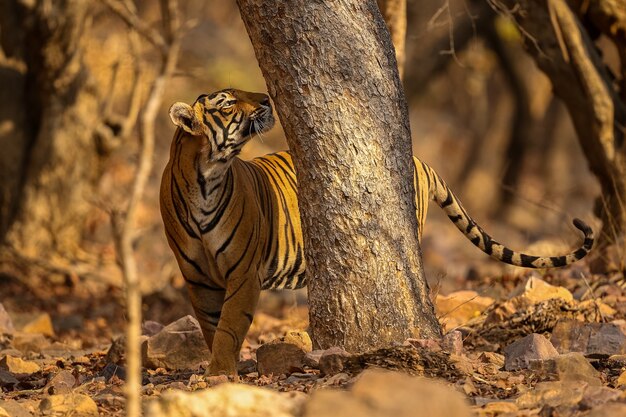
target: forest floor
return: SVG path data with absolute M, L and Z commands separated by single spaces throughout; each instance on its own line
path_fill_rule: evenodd
M 412 381 L 400 373 L 444 380 L 447 390 L 456 391 L 439 403 L 450 405 L 453 395 L 462 395 L 472 412 L 480 416 L 626 416 L 626 291 L 621 273 L 593 276 L 576 267 L 541 276 L 535 272 L 517 276 L 509 275 L 465 281 L 464 290 L 435 296 L 438 315 L 447 335 L 442 341 L 409 340 L 389 349 L 350 355 L 338 349 L 311 352 L 305 332 L 309 321 L 303 293 L 266 293 L 243 348 L 238 386 L 262 386 L 283 396 L 263 402 L 269 410 L 227 415 L 309 416 L 338 415 L 379 416 L 390 412 L 403 416 L 397 405 L 388 404 L 394 397 L 412 407 L 418 396 Z M 63 415 L 125 415 L 123 345 L 119 338 L 124 330 L 123 294 L 119 288 L 96 286 L 72 277 L 52 284 L 49 280 L 19 280 L 9 274 L 0 276 L 0 398 L 0 416 Z M 167 325 L 191 312 L 182 286 L 172 285 L 144 298 L 144 329 L 146 344 L 152 343 L 143 376 L 143 393 L 146 403 L 158 398 L 176 401 L 165 394 L 173 390 L 188 392 L 211 392 L 230 385 L 229 378 L 205 376 L 204 346 L 183 346 L 187 342 L 154 341 L 168 332 Z M 360 381 L 368 368 L 387 368 L 398 372 L 390 381 L 367 375 L 368 393 Z M 316 394 L 327 388 L 339 389 L 345 397 L 328 397 Z M 165 406 L 155 407 L 148 415 L 184 415 L 180 410 L 167 414 Z M 197 334 L 196 322 L 189 318 L 175 323 L 191 326 L 186 330 Z M 275 345 L 262 356 L 256 352 L 263 346 Z M 429 417 L 444 416 L 447 411 L 430 412 Z M 285 340 L 285 334 L 295 335 L 297 342 Z M 191 351 L 175 352 L 180 346 Z M 494 299 L 486 294 L 504 294 Z M 170 331 L 179 339 L 181 332 Z

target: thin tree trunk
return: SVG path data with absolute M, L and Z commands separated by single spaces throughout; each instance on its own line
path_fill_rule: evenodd
M 378 4 L 388 28 L 390 32 L 395 51 L 396 58 L 398 66 L 399 75 L 401 79 L 403 78 L 405 62 L 405 51 L 407 20 L 407 4 L 406 0 L 377 0 Z
M 8 0 L 0 5 L 0 21 L 2 46 L 7 55 L 22 63 L 24 68 L 22 100 L 12 104 L 26 120 L 18 119 L 9 135 L 0 135 L 4 152 L 0 153 L 0 214 L 0 243 L 6 243 L 28 255 L 50 258 L 54 254 L 75 255 L 82 237 L 84 217 L 90 208 L 86 198 L 93 193 L 99 173 L 100 159 L 94 138 L 94 132 L 100 122 L 100 100 L 83 63 L 83 35 L 89 24 L 94 5 L 89 1 L 67 0 L 43 4 Z M 2 72 L 0 85 L 13 87 Z
M 306 254 L 312 336 L 317 347 L 342 346 L 351 352 L 384 346 L 412 337 L 435 337 L 441 334 L 429 297 L 422 270 L 415 213 L 410 134 L 407 108 L 399 77 L 390 37 L 375 1 L 312 2 L 308 0 L 295 0 L 288 3 L 276 0 L 238 0 L 239 8 L 287 136 L 299 181 L 299 199 Z
M 551 79 L 555 92 L 564 102 L 570 114 L 582 148 L 589 163 L 589 167 L 599 180 L 602 190 L 597 206 L 603 225 L 598 244 L 602 246 L 617 242 L 622 236 L 626 227 L 626 145 L 623 128 L 626 124 L 626 105 L 621 99 L 587 32 L 570 8 L 565 0 L 540 1 L 536 0 L 502 1 L 503 12 L 515 18 L 525 35 L 526 46 L 540 68 Z M 609 4 L 616 4 L 624 0 L 612 0 Z

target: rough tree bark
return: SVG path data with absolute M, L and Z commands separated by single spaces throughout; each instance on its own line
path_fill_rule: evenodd
M 306 252 L 311 328 L 315 346 L 323 348 L 338 345 L 352 352 L 384 346 L 412 337 L 438 337 L 441 331 L 428 296 L 428 288 L 423 276 L 415 214 L 410 134 L 407 106 L 398 74 L 390 36 L 375 1 L 350 0 L 339 2 L 300 0 L 286 2 L 278 0 L 238 0 L 239 7 L 278 113 L 283 124 L 299 178 L 299 200 Z
M 611 79 L 588 33 L 565 0 L 505 0 L 499 3 L 502 12 L 514 18 L 523 30 L 527 48 L 541 69 L 551 79 L 555 92 L 564 102 L 570 114 L 582 148 L 587 158 L 591 170 L 599 180 L 603 191 L 597 205 L 603 225 L 598 245 L 614 243 L 622 237 L 626 226 L 626 144 L 624 138 L 624 127 L 626 123 L 626 105 L 614 87 Z M 625 16 L 620 5 L 626 5 L 624 0 L 608 0 L 603 2 L 595 1 L 585 2 L 581 15 L 587 10 L 598 12 L 600 3 L 615 5 L 612 24 L 604 29 L 611 34 L 618 47 L 623 47 Z M 590 19 L 602 24 L 602 19 L 591 13 Z M 622 60 L 622 70 L 625 64 Z
M 17 70 L 0 72 L 0 84 L 6 95 L 11 94 L 11 104 L 2 106 L 4 112 L 15 112 L 0 131 L 0 204 L 0 243 L 7 243 L 28 255 L 48 257 L 55 253 L 75 254 L 82 235 L 83 220 L 89 206 L 85 197 L 92 193 L 99 174 L 99 155 L 93 133 L 100 123 L 99 112 L 100 101 L 83 64 L 83 36 L 95 7 L 89 0 L 65 0 L 53 2 L 30 2 L 11 0 L 0 3 L 0 23 L 2 48 L 6 56 L 19 63 Z

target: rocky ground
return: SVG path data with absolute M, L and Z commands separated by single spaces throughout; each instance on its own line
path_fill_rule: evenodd
M 173 289 L 147 298 L 145 316 L 158 319 L 144 322 L 144 357 L 143 392 L 147 416 L 411 416 L 593 416 L 626 416 L 626 291 L 620 285 L 622 274 L 581 277 L 581 271 L 572 269 L 544 276 L 535 273 L 519 277 L 507 276 L 467 282 L 466 290 L 436 296 L 437 313 L 447 333 L 443 340 L 408 340 L 386 349 L 352 355 L 337 347 L 322 351 L 313 350 L 307 332 L 307 307 L 294 303 L 275 302 L 271 296 L 263 303 L 243 348 L 237 384 L 232 378 L 203 376 L 208 354 L 196 320 L 174 305 L 185 304 L 180 291 Z M 52 415 L 57 416 L 124 415 L 124 353 L 122 337 L 124 318 L 120 290 L 113 288 L 86 291 L 84 283 L 71 281 L 44 288 L 41 283 L 34 285 L 0 276 L 0 416 Z M 483 294 L 506 294 L 496 300 Z

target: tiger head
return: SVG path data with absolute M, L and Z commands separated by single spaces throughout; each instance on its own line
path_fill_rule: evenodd
M 223 161 L 237 155 L 245 144 L 253 135 L 265 132 L 272 128 L 275 122 L 272 111 L 272 107 L 268 96 L 260 93 L 252 93 L 234 89 L 226 89 L 210 94 L 200 95 L 192 105 L 180 102 L 173 104 L 169 111 L 170 118 L 174 124 L 193 136 L 205 137 L 209 160 L 218 160 Z

